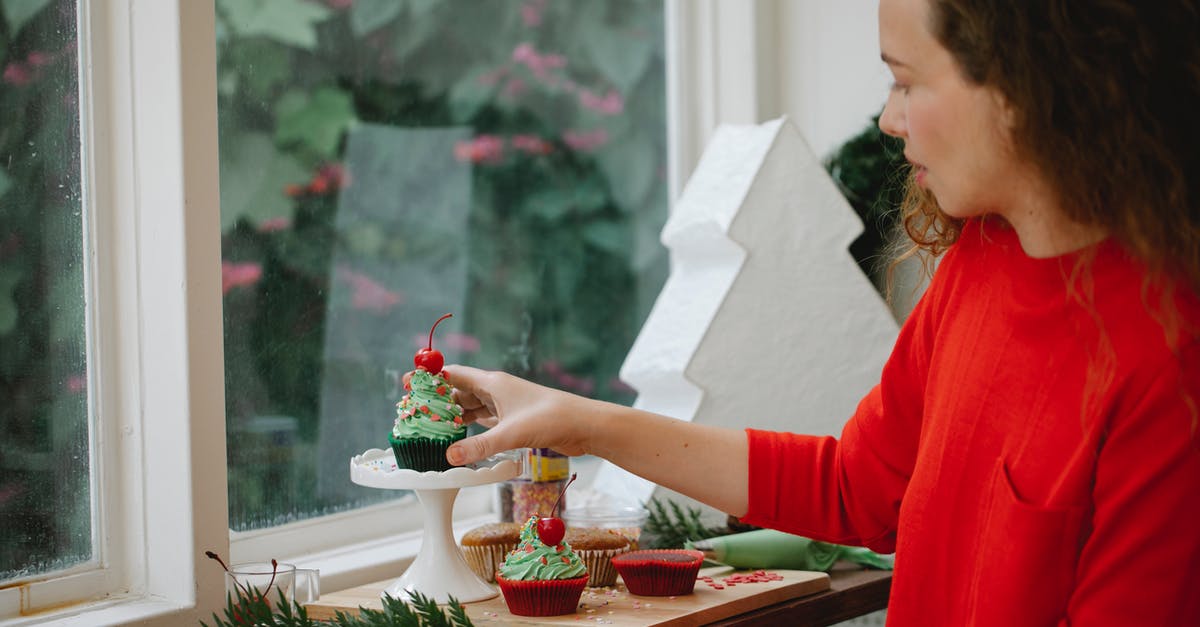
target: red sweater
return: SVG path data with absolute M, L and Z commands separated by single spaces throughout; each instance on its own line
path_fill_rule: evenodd
M 1200 625 L 1200 433 L 1195 402 L 1200 404 L 1200 344 L 1193 331 L 1170 350 L 1163 329 L 1143 304 L 1143 269 L 1110 240 L 1095 247 L 1093 314 L 1064 288 L 1077 256 L 1035 260 L 1024 255 L 1014 232 L 1001 223 L 972 221 L 944 257 L 927 292 L 904 325 L 878 385 L 864 398 L 839 439 L 748 430 L 750 457 L 748 522 L 832 542 L 861 545 L 897 555 L 888 615 L 888 625 L 1006 626 L 1065 625 Z M 1200 322 L 1200 306 L 1191 294 L 1181 296 L 1183 319 Z

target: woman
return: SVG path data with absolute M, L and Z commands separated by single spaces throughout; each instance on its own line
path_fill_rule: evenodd
M 1200 340 L 1200 205 L 1200 134 L 1195 112 L 1200 110 L 1200 18 L 1196 2 L 880 0 L 880 49 L 896 79 L 879 126 L 904 141 L 913 172 L 903 220 L 917 247 L 942 256 L 929 288 L 903 328 L 877 387 L 868 393 L 838 439 L 696 425 L 546 389 L 504 374 L 457 366 L 446 369 L 469 416 L 492 428 L 449 449 L 448 459 L 460 465 L 512 447 L 550 447 L 572 455 L 590 453 L 759 525 L 896 554 L 889 625 L 1200 625 L 1200 588 L 1189 569 L 1200 562 Z

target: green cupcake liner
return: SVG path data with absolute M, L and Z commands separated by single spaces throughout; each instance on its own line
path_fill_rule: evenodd
M 419 472 L 436 471 L 445 471 L 454 467 L 446 459 L 446 450 L 454 442 L 463 439 L 465 435 L 455 438 L 406 438 L 396 439 L 389 433 L 389 441 L 396 459 L 398 467 L 414 470 Z

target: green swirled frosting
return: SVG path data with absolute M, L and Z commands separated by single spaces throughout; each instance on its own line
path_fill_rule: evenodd
M 541 541 L 536 532 L 537 516 L 531 516 L 521 529 L 519 542 L 516 548 L 508 554 L 499 571 L 506 580 L 540 580 L 569 579 L 587 575 L 586 567 L 567 542 L 563 541 L 555 546 L 548 546 Z
M 417 369 L 409 381 L 409 392 L 397 404 L 397 416 L 392 433 L 394 438 L 433 438 L 456 439 L 465 435 L 466 427 L 463 421 L 463 408 L 454 402 L 451 395 L 451 385 L 440 375 L 434 375 L 423 369 Z

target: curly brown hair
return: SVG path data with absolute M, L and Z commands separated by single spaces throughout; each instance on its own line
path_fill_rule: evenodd
M 1068 217 L 1084 225 L 1101 227 L 1145 263 L 1153 277 L 1176 277 L 1200 292 L 1200 40 L 1200 8 L 1196 0 L 1124 0 L 930 0 L 930 33 L 951 53 L 964 77 L 973 84 L 993 88 L 1004 97 L 1014 113 L 1013 141 L 1018 155 L 1030 161 L 1048 180 Z M 962 222 L 943 214 L 932 197 L 910 183 L 900 220 L 917 247 L 936 255 L 957 240 Z

